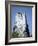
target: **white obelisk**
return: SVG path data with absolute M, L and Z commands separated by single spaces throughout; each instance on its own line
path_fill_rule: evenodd
M 15 25 L 18 27 L 16 28 L 18 29 L 14 30 L 18 32 L 20 37 L 23 37 L 25 35 L 23 33 L 25 29 L 26 25 L 25 18 L 25 12 L 24 14 L 19 12 L 17 13 L 16 14 L 16 18 L 15 16 L 16 20 L 15 18 Z

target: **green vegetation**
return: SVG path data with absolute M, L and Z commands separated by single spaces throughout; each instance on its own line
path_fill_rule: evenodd
M 13 38 L 18 38 L 19 37 L 19 33 L 17 32 L 13 32 L 12 35 Z

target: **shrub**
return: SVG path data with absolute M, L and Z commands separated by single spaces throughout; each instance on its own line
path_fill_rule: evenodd
M 13 38 L 18 38 L 19 36 L 18 37 L 19 33 L 17 32 L 13 32 L 12 35 Z

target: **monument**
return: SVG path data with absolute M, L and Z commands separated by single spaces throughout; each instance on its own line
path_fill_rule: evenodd
M 17 14 L 16 12 L 15 23 L 14 31 L 19 33 L 19 37 L 28 37 L 29 35 L 29 31 L 27 21 L 26 15 L 27 14 L 23 13 L 18 12 Z

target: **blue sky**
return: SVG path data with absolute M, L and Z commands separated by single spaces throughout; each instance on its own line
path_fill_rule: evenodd
M 32 7 L 28 7 L 18 6 L 11 6 L 11 10 L 10 8 L 11 12 L 11 28 L 13 32 L 13 28 L 15 20 L 16 13 L 21 12 L 21 13 L 25 13 L 26 11 L 27 21 L 27 22 L 29 26 L 29 30 L 32 34 Z

